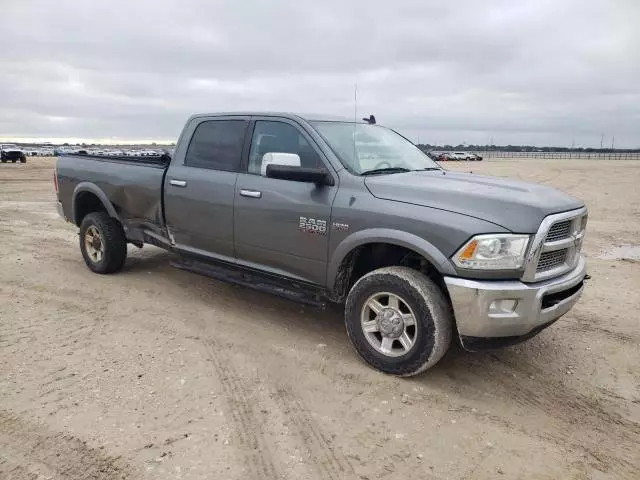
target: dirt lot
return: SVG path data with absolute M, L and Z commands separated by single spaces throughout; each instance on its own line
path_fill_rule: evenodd
M 103 277 L 90 273 L 80 257 L 76 230 L 56 216 L 52 181 L 53 159 L 30 159 L 26 165 L 0 164 L 0 478 L 5 479 L 396 479 L 558 479 L 640 478 L 640 334 L 638 321 L 640 276 L 640 162 L 498 160 L 479 163 L 447 164 L 447 168 L 521 178 L 551 184 L 585 199 L 591 211 L 585 248 L 593 278 L 578 306 L 553 326 L 526 344 L 491 353 L 469 354 L 454 347 L 436 368 L 417 378 L 405 380 L 380 374 L 364 365 L 351 349 L 338 311 L 322 312 L 171 268 L 168 254 L 155 248 L 132 248 L 124 273 Z

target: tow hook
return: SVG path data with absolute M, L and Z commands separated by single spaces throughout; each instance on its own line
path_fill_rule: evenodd
M 587 274 L 586 274 L 583 280 L 586 281 L 591 279 L 592 278 L 591 275 Z

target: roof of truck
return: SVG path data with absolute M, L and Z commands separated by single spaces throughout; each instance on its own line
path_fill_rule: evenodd
M 266 111 L 239 111 L 237 112 L 223 112 L 201 113 L 195 114 L 190 118 L 195 118 L 219 116 L 269 116 L 287 118 L 294 120 L 301 119 L 309 122 L 314 121 L 332 121 L 349 122 L 353 123 L 355 119 L 342 116 L 323 114 L 282 112 Z M 355 123 L 368 123 L 360 118 L 357 118 Z

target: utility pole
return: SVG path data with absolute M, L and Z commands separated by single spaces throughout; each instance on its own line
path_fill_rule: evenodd
M 613 151 L 614 149 L 615 140 L 615 136 L 612 136 L 611 150 Z
M 604 134 L 604 133 L 601 134 L 600 150 L 604 149 L 603 148 Z

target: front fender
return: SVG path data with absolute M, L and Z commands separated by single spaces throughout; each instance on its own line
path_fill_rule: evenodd
M 78 226 L 77 215 L 78 210 L 76 203 L 77 199 L 81 193 L 86 192 L 93 193 L 101 202 L 110 216 L 120 221 L 120 219 L 113 205 L 107 196 L 96 184 L 89 182 L 81 182 L 74 189 L 72 197 L 72 206 L 73 222 Z
M 346 238 L 336 247 L 330 259 L 327 271 L 327 287 L 329 291 L 333 290 L 340 267 L 343 261 L 349 253 L 359 246 L 371 243 L 386 243 L 407 248 L 422 256 L 427 260 L 443 275 L 457 275 L 449 259 L 444 255 L 433 245 L 425 239 L 413 234 L 399 230 L 380 228 L 374 228 L 357 231 Z

